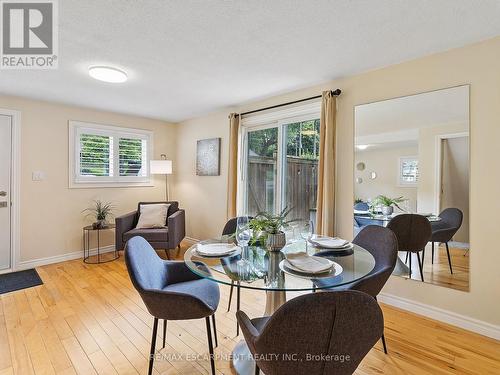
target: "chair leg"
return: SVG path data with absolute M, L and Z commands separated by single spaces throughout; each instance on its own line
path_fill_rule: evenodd
M 260 370 L 257 364 L 255 364 L 255 375 L 260 375 Z
M 167 321 L 165 318 L 163 321 L 163 344 L 162 348 L 165 348 L 166 344 L 167 325 Z
M 233 292 L 234 286 L 234 281 L 231 281 L 230 293 L 228 306 L 227 311 L 228 312 L 230 311 L 232 299 Z
M 422 257 L 421 261 L 422 267 L 422 269 L 424 265 L 425 253 L 425 246 L 422 251 Z
M 409 252 L 406 252 L 405 263 L 405 264 L 408 263 Z
M 240 283 L 238 280 L 237 285 L 237 311 L 241 310 L 240 309 Z M 237 336 L 239 336 L 239 324 L 237 321 Z
M 421 281 L 424 282 L 423 269 L 423 265 L 420 259 L 420 254 L 417 250 L 416 255 L 417 253 L 417 259 L 419 267 L 420 274 L 421 278 Z
M 432 264 L 434 264 L 434 242 L 432 242 Z
M 215 342 L 215 347 L 218 347 L 218 343 L 217 332 L 216 325 L 215 312 L 212 316 L 212 323 L 214 336 Z
M 446 247 L 446 248 L 448 260 L 450 271 L 451 274 L 453 274 L 452 266 L 451 262 L 451 258 L 450 255 L 448 242 L 445 243 Z
M 158 320 L 159 319 L 155 317 L 154 319 L 152 336 L 150 353 L 149 366 L 148 375 L 152 375 L 153 365 L 155 353 L 156 340 L 157 336 Z
M 215 370 L 214 355 L 214 351 L 212 342 L 210 322 L 210 317 L 205 317 L 206 322 L 206 326 L 208 343 L 209 348 L 210 360 L 211 365 L 212 375 L 215 375 Z
M 385 354 L 388 354 L 386 343 L 385 339 L 385 335 L 383 334 L 381 338 L 382 339 L 383 349 Z
M 172 260 L 171 259 L 168 249 L 164 249 L 166 256 L 168 260 Z
M 407 252 L 409 257 L 409 276 L 410 280 L 412 276 L 412 257 L 410 253 L 411 252 Z

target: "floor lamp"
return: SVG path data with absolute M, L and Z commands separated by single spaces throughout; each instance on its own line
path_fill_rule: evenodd
M 172 173 L 172 161 L 167 159 L 165 154 L 161 154 L 161 160 L 150 160 L 150 173 L 154 175 L 165 175 L 165 185 L 166 201 L 170 200 L 169 199 L 168 186 L 168 175 Z

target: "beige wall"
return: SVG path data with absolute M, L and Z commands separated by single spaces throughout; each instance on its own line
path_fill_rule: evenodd
M 319 94 L 323 90 L 341 88 L 343 92 L 338 101 L 338 116 L 337 233 L 348 238 L 352 237 L 353 169 L 354 105 L 465 84 L 471 84 L 470 102 L 471 116 L 471 224 L 470 228 L 471 248 L 470 254 L 471 276 L 471 287 L 468 293 L 399 278 L 391 278 L 384 291 L 393 295 L 441 308 L 494 324 L 500 324 L 500 275 L 498 268 L 500 257 L 497 238 L 493 235 L 498 231 L 498 214 L 500 204 L 496 199 L 500 178 L 498 173 L 490 173 L 497 170 L 498 158 L 496 154 L 500 137 L 500 70 L 497 65 L 500 60 L 500 37 L 480 43 L 328 83 L 237 108 L 241 110 L 253 109 Z M 190 212 L 188 216 L 188 234 L 194 237 L 204 238 L 219 234 L 225 219 L 226 197 L 226 179 L 228 127 L 227 115 L 231 109 L 182 123 L 178 126 L 177 137 L 179 144 L 177 155 L 177 169 L 182 171 L 174 194 Z M 197 138 L 223 136 L 222 173 L 221 177 L 197 178 L 194 174 L 194 151 Z
M 437 214 L 439 213 L 439 207 L 436 206 L 437 199 L 436 195 L 437 191 L 436 189 L 437 179 L 436 170 L 440 155 L 436 155 L 436 143 L 439 135 L 444 135 L 465 132 L 469 132 L 469 124 L 458 123 L 456 124 L 445 124 L 429 127 L 424 127 L 419 130 L 419 175 L 417 199 L 418 205 L 418 211 L 423 213 L 430 212 Z
M 21 112 L 21 237 L 20 258 L 21 262 L 71 253 L 82 249 L 82 227 L 93 220 L 84 218 L 81 211 L 90 205 L 95 198 L 112 202 L 116 207 L 116 215 L 132 210 L 139 200 L 150 200 L 163 199 L 165 186 L 162 178 L 155 177 L 154 187 L 68 189 L 68 120 L 75 120 L 151 130 L 154 134 L 154 155 L 158 158 L 161 153 L 165 153 L 171 157 L 175 157 L 175 126 L 165 122 L 56 104 L 13 97 L 0 96 L 0 108 L 16 110 Z M 42 171 L 46 173 L 46 180 L 37 182 L 32 181 L 32 171 Z M 104 241 L 104 245 L 113 243 L 111 231 Z
M 392 198 L 402 196 L 409 201 L 409 208 L 414 211 L 416 210 L 417 192 L 417 188 L 400 186 L 398 184 L 399 158 L 407 156 L 417 156 L 418 151 L 416 146 L 412 147 L 393 147 L 381 145 L 382 148 L 370 151 L 357 151 L 355 155 L 355 165 L 359 162 L 365 163 L 365 170 L 361 171 L 355 170 L 355 178 L 361 177 L 364 181 L 360 184 L 356 183 L 354 189 L 356 198 L 360 198 L 366 201 L 370 199 L 372 200 L 379 195 L 384 195 Z M 375 180 L 370 179 L 370 174 L 372 171 L 378 173 Z

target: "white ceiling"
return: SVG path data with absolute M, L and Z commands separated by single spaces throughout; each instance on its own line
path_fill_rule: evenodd
M 360 0 L 356 1 L 344 0 L 251 0 L 152 0 L 144 1 L 122 0 L 59 0 L 59 69 L 52 71 L 0 71 L 0 93 L 10 94 L 174 121 L 195 117 L 217 109 L 266 97 L 318 83 L 475 42 L 500 35 L 500 0 Z M 128 83 L 111 85 L 93 80 L 87 74 L 88 65 L 116 65 L 129 73 Z

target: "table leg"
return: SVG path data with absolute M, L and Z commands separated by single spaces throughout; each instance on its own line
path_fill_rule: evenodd
M 251 356 L 251 354 L 245 341 L 241 340 L 234 348 L 232 354 L 232 366 L 237 375 L 255 375 L 255 363 Z M 285 275 L 279 268 L 279 262 L 283 259 L 283 255 L 280 251 L 276 253 L 269 253 L 268 264 L 269 270 L 268 275 L 277 275 L 277 279 L 267 281 L 272 284 L 277 288 L 283 288 Z M 266 293 L 266 303 L 264 316 L 270 316 L 281 306 L 286 302 L 286 292 L 283 290 L 268 290 Z

